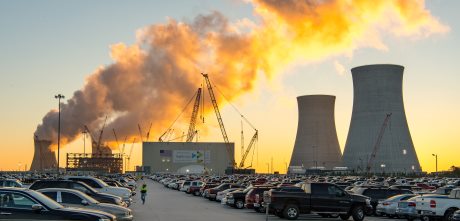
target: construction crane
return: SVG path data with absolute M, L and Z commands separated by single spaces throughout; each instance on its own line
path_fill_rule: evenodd
M 376 157 L 376 155 L 378 151 L 380 148 L 380 146 L 384 133 L 389 121 L 390 121 L 392 114 L 393 113 L 388 113 L 386 116 L 382 125 L 375 144 L 371 155 L 367 164 L 366 171 L 366 173 L 369 173 Z
M 118 148 L 120 153 L 121 153 L 120 145 L 118 139 L 115 129 L 113 127 L 113 132 L 117 145 Z
M 100 134 L 98 139 L 96 148 L 98 153 L 100 153 L 100 147 L 102 139 L 103 132 L 107 121 L 107 117 L 106 115 L 104 122 L 104 123 L 101 129 Z
M 195 129 L 197 116 L 198 115 L 201 98 L 202 88 L 198 88 L 192 114 L 189 126 L 187 135 L 186 142 L 191 142 L 193 139 L 196 133 Z
M 152 126 L 153 123 L 151 121 L 149 128 L 149 129 L 146 135 L 146 141 L 148 142 L 149 141 L 150 133 Z
M 224 141 L 227 145 L 227 152 L 231 162 L 231 167 L 235 168 L 236 163 L 235 162 L 234 155 L 232 154 L 231 147 L 227 134 L 217 103 L 212 87 L 211 83 L 208 77 L 208 74 L 203 74 L 202 72 L 202 74 L 205 79 L 213 107 L 218 121 Z
M 85 130 L 89 133 L 90 137 L 92 142 L 91 141 L 92 145 L 93 146 L 97 146 L 96 138 L 95 140 L 93 136 L 93 135 L 87 126 L 88 125 L 84 125 Z
M 142 130 L 140 124 L 138 124 L 138 128 L 141 141 L 143 142 L 144 140 L 143 139 L 143 135 Z
M 130 169 L 130 161 L 133 149 L 136 139 L 137 138 L 134 138 L 132 144 L 129 155 L 128 154 L 126 158 L 127 160 L 127 166 L 125 170 L 126 171 L 129 167 Z
M 239 168 L 244 168 L 244 164 L 247 157 L 252 147 L 256 142 L 258 138 L 258 131 L 257 129 L 251 140 L 246 150 L 243 155 L 239 165 Z

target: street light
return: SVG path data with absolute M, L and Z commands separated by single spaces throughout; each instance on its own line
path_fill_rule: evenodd
M 57 175 L 59 176 L 59 165 L 60 159 L 60 120 L 61 108 L 61 104 L 60 100 L 65 98 L 65 96 L 61 94 L 59 94 L 54 96 L 56 97 L 54 98 L 58 99 L 58 148 L 57 165 Z
M 434 155 L 436 162 L 436 175 L 438 175 L 438 155 L 436 154 L 432 154 L 433 157 Z
M 381 166 L 383 173 L 385 173 L 385 169 L 386 165 L 385 164 L 381 164 Z

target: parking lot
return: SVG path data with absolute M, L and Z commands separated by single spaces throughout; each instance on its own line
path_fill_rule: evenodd
M 145 205 L 142 205 L 139 192 L 134 198 L 135 203 L 132 206 L 133 212 L 137 221 L 241 221 L 249 220 L 254 221 L 265 221 L 265 215 L 257 213 L 253 210 L 245 209 L 239 210 L 222 205 L 216 202 L 207 200 L 203 198 L 190 195 L 177 191 L 168 189 L 159 184 L 149 179 L 139 180 L 139 187 L 142 182 L 146 182 L 149 191 Z M 327 221 L 337 221 L 341 219 L 331 219 L 321 218 L 315 215 L 302 215 L 298 220 Z M 389 221 L 394 219 L 375 217 L 366 217 L 365 220 L 374 221 Z M 269 216 L 269 220 L 283 220 L 275 216 Z

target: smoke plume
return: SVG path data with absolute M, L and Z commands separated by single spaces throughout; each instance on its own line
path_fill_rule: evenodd
M 297 62 L 308 62 L 345 54 L 350 55 L 355 49 L 366 48 L 387 49 L 381 36 L 388 35 L 399 37 L 422 38 L 434 34 L 447 32 L 449 28 L 438 21 L 425 7 L 424 0 L 347 0 L 252 0 L 257 22 L 247 19 L 231 22 L 219 12 L 196 16 L 192 21 L 179 21 L 172 19 L 163 24 L 155 24 L 139 30 L 137 43 L 130 45 L 119 43 L 111 46 L 111 56 L 114 64 L 99 68 L 87 78 L 83 88 L 75 92 L 72 97 L 61 105 L 61 142 L 65 144 L 74 140 L 80 136 L 84 125 L 94 130 L 99 129 L 102 125 L 106 116 L 110 117 L 107 128 L 116 128 L 119 138 L 138 136 L 137 122 L 153 122 L 152 131 L 164 131 L 180 112 L 186 101 L 191 97 L 202 82 L 201 72 L 208 73 L 214 84 L 231 100 L 253 89 L 261 72 L 269 77 L 279 72 L 287 65 Z M 57 142 L 57 110 L 52 110 L 44 116 L 41 124 L 37 126 L 36 134 L 41 138 Z M 113 136 L 105 136 L 110 141 Z M 218 101 L 224 100 L 218 96 Z

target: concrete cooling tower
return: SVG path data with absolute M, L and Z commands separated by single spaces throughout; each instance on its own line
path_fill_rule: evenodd
M 32 171 L 42 171 L 47 170 L 56 169 L 57 161 L 56 159 L 55 152 L 50 149 L 51 143 L 53 142 L 46 140 L 44 140 L 34 139 L 34 155 L 32 163 L 30 169 Z
M 303 166 L 307 169 L 317 167 L 323 167 L 326 169 L 331 169 L 334 167 L 341 166 L 341 153 L 336 132 L 334 113 L 335 96 L 323 95 L 308 95 L 297 97 L 298 105 L 298 125 L 296 138 L 293 152 L 291 157 L 290 166 L 293 167 Z
M 382 64 L 380 65 L 369 65 L 357 67 L 351 70 L 353 79 L 354 93 L 354 98 L 352 116 L 343 157 L 344 166 L 357 172 L 363 172 L 367 171 L 379 173 L 399 173 L 420 172 L 421 168 L 416 154 L 407 123 L 404 107 L 402 89 L 403 75 L 404 67 L 397 65 Z

